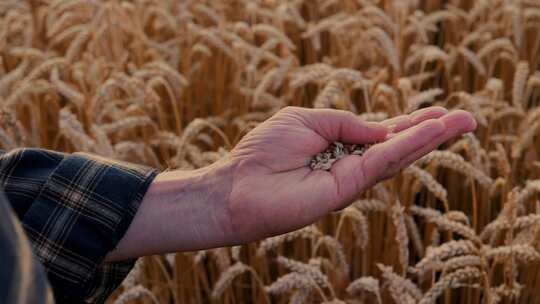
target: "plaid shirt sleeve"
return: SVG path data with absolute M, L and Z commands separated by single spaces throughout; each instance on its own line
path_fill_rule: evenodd
M 19 149 L 8 152 L 0 152 L 0 183 L 32 244 L 33 251 L 43 265 L 53 290 L 55 298 L 59 303 L 103 303 L 111 292 L 118 286 L 133 266 L 135 260 L 108 263 L 104 261 L 106 254 L 114 248 L 127 230 L 150 184 L 157 173 L 155 169 L 115 161 L 84 153 L 65 154 L 41 149 Z

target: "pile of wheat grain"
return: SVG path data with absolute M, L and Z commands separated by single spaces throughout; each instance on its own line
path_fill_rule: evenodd
M 68 152 L 79 150 L 162 168 L 201 168 L 224 156 L 244 134 L 284 105 L 346 109 L 367 120 L 379 120 L 430 105 L 470 110 L 480 124 L 477 131 L 442 147 L 402 172 L 401 176 L 379 184 L 346 209 L 302 230 L 245 246 L 143 258 L 110 303 L 288 303 L 531 303 L 540 297 L 540 71 L 540 3 L 535 0 L 410 0 L 406 1 L 368 0 L 237 0 L 189 1 L 159 0 L 113 1 L 83 0 L 29 1 L 5 0 L 0 2 L 0 146 L 5 149 L 31 145 Z

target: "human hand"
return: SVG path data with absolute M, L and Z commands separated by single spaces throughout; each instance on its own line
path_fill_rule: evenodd
M 182 251 L 188 251 L 241 244 L 294 230 L 312 223 L 327 213 L 346 207 L 356 196 L 383 179 L 389 178 L 448 139 L 475 129 L 476 123 L 469 113 L 462 111 L 451 112 L 439 107 L 423 109 L 410 114 L 393 118 L 380 123 L 365 123 L 349 112 L 326 109 L 309 109 L 289 107 L 282 110 L 247 134 L 231 152 L 230 156 L 207 167 L 197 170 L 174 170 L 161 173 L 154 179 L 125 235 L 119 243 L 117 248 L 108 254 L 107 260 L 112 261 L 148 255 Z M 372 147 L 362 156 L 353 155 L 347 156 L 334 163 L 330 171 L 313 170 L 308 166 L 312 157 L 325 149 L 334 141 L 355 144 L 380 142 Z
M 232 186 L 228 206 L 232 226 L 238 239 L 245 242 L 291 231 L 312 223 L 327 213 L 346 207 L 355 197 L 380 181 L 395 175 L 401 170 L 436 148 L 445 141 L 475 129 L 477 124 L 470 114 L 464 111 L 449 112 L 442 107 L 432 107 L 377 123 L 363 122 L 350 112 L 327 109 L 312 109 L 289 107 L 282 110 L 246 135 L 231 152 L 229 162 L 233 163 Z M 329 171 L 313 170 L 308 165 L 311 158 L 335 141 L 358 144 L 381 142 L 368 150 L 363 156 L 351 155 L 337 161 Z

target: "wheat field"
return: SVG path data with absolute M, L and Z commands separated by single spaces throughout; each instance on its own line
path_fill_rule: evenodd
M 224 157 L 241 137 L 278 110 L 288 105 L 349 110 L 368 121 L 378 121 L 431 105 L 471 111 L 479 124 L 478 130 L 442 146 L 390 180 L 378 184 L 345 209 L 299 231 L 242 246 L 142 258 L 108 303 L 537 303 L 540 298 L 540 8 L 539 0 L 288 0 L 138 0 L 134 1 L 62 0 L 0 0 L 0 148 L 39 147 L 67 152 L 83 151 L 163 169 L 198 169 Z

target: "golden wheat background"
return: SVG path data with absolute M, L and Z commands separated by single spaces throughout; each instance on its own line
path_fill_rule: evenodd
M 109 303 L 482 303 L 534 303 L 540 298 L 540 159 L 540 1 L 536 0 L 410 0 L 406 1 L 332 0 L 232 0 L 196 1 L 0 0 L 0 104 L 2 111 L 0 142 L 2 149 L 30 146 L 69 152 L 84 151 L 161 168 L 188 169 L 205 166 L 224 156 L 244 134 L 283 106 L 328 107 L 352 111 L 367 120 L 380 120 L 430 105 L 471 110 L 480 125 L 476 132 L 448 144 L 413 165 L 396 178 L 377 185 L 348 208 L 302 230 L 246 246 L 142 258 Z

